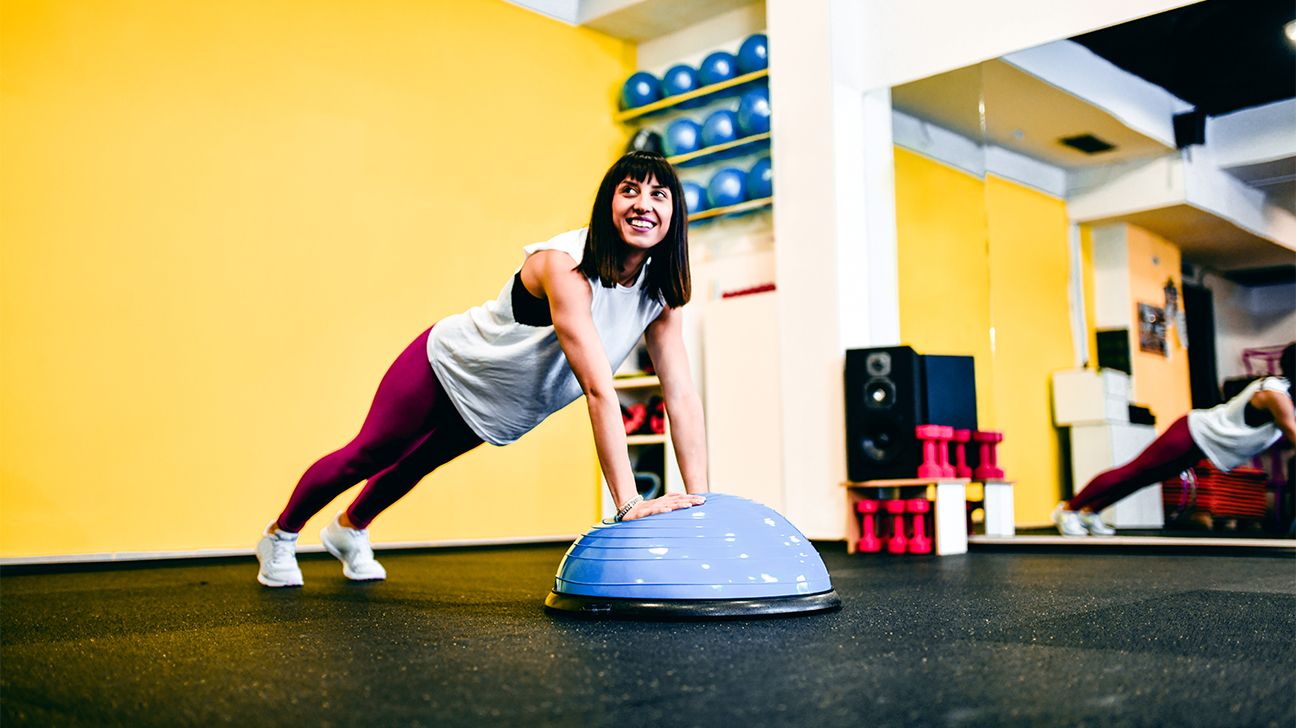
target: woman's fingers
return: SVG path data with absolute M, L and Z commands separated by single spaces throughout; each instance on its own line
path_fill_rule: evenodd
M 641 502 L 633 508 L 622 520 L 633 520 L 638 518 L 704 504 L 705 496 L 681 493 L 671 493 L 655 499 Z

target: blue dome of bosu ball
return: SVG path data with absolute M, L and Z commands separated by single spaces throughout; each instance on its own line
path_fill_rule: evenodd
M 754 617 L 826 611 L 841 607 L 822 560 L 808 540 L 778 512 L 748 499 L 710 492 L 705 504 L 626 522 L 602 522 L 576 540 L 559 565 L 554 588 L 544 603 L 548 609 L 595 617 L 664 618 Z

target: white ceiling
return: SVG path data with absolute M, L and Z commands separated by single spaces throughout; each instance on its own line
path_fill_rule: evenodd
M 906 113 L 931 122 L 974 140 L 982 140 L 981 102 L 984 98 L 984 142 L 1009 149 L 1043 162 L 1068 169 L 1098 166 L 1170 153 L 1173 148 L 1130 128 L 1103 110 L 1001 60 L 995 60 L 895 87 L 892 91 L 893 106 Z M 1089 155 L 1060 143 L 1060 138 L 1091 134 L 1115 146 L 1113 150 Z

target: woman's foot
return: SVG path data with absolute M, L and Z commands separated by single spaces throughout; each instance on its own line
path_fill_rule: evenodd
M 339 516 L 321 531 L 321 540 L 326 550 L 343 563 L 344 575 L 349 579 L 357 581 L 369 581 L 384 580 L 386 576 L 385 569 L 374 558 L 366 529 L 354 529 L 341 524 L 338 520 L 345 515 L 339 512 Z
M 257 578 L 262 585 L 273 588 L 284 587 L 299 587 L 303 585 L 303 579 L 295 555 L 295 547 L 298 534 L 281 531 L 272 523 L 267 528 L 256 547 L 256 553 L 260 566 Z
M 1052 513 L 1052 520 L 1061 535 L 1067 537 L 1083 537 L 1089 535 L 1089 530 L 1085 525 L 1079 512 L 1065 509 L 1065 503 L 1059 503 Z
M 1082 523 L 1091 535 L 1100 536 L 1111 536 L 1115 534 L 1115 530 L 1102 521 L 1098 513 L 1087 511 L 1079 511 L 1079 516 Z

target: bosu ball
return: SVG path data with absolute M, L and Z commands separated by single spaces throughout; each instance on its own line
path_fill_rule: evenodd
M 574 542 L 559 565 L 554 587 L 544 602 L 549 610 L 592 617 L 673 618 L 751 617 L 802 614 L 838 609 L 841 605 L 820 555 L 802 533 L 774 510 L 745 498 L 711 492 L 705 504 L 625 522 L 598 524 Z

